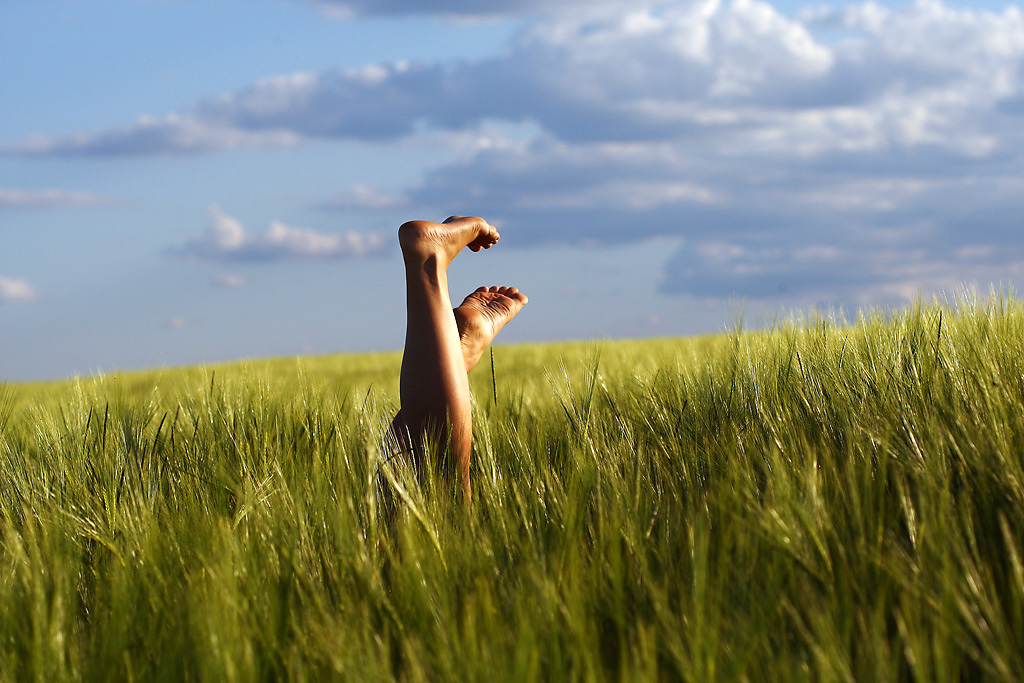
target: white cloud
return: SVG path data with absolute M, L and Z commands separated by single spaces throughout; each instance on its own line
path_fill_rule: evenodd
M 373 64 L 363 68 L 267 77 L 240 91 L 209 99 L 189 113 L 145 118 L 125 128 L 60 138 L 37 138 L 15 148 L 23 154 L 147 154 L 220 150 L 249 145 L 289 145 L 303 139 L 335 137 L 385 141 L 418 134 L 425 129 L 472 130 L 489 120 L 532 121 L 563 141 L 687 141 L 714 135 L 727 150 L 788 151 L 804 154 L 935 145 L 984 157 L 1017 128 L 1016 121 L 992 116 L 997 105 L 1022 94 L 1020 66 L 1024 53 L 1024 16 L 1013 6 L 1001 14 L 951 10 L 934 0 L 891 11 L 869 4 L 814 14 L 804 23 L 783 16 L 758 0 L 708 1 L 539 18 L 522 30 L 504 55 L 483 61 L 451 64 Z M 840 25 L 854 36 L 835 46 L 816 41 L 813 29 Z
M 93 206 L 112 202 L 109 198 L 85 192 L 50 189 L 32 189 L 4 188 L 0 187 L 0 209 L 9 208 L 21 209 L 26 208 L 55 208 Z
M 35 290 L 27 281 L 20 279 L 16 279 L 0 276 L 0 302 L 10 302 L 21 301 L 26 302 L 35 300 L 38 296 Z
M 17 149 L 26 154 L 144 154 L 227 149 L 247 145 L 288 145 L 305 138 L 342 137 L 383 140 L 417 134 L 425 126 L 456 130 L 474 129 L 487 120 L 532 120 L 561 140 L 686 140 L 714 134 L 741 150 L 787 150 L 802 154 L 894 148 L 929 144 L 985 156 L 1017 122 L 988 120 L 996 105 L 1020 95 L 1020 63 L 1024 53 L 1024 19 L 1014 7 L 1001 14 L 950 10 L 936 2 L 921 2 L 898 11 L 867 5 L 817 13 L 806 24 L 778 15 L 770 5 L 752 0 L 729 2 L 684 2 L 578 18 L 567 16 L 539 20 L 525 28 L 504 56 L 475 63 L 412 65 L 402 62 L 347 70 L 266 77 L 243 90 L 207 100 L 191 113 L 144 119 L 125 129 L 27 141 Z M 815 41 L 813 27 L 840 25 L 856 36 L 833 47 Z
M 209 219 L 206 234 L 201 238 L 187 242 L 184 247 L 174 252 L 186 258 L 199 261 L 264 261 L 284 259 L 332 259 L 370 256 L 385 253 L 391 244 L 380 235 L 353 232 L 343 233 L 323 233 L 311 229 L 292 227 L 275 220 L 263 234 L 248 233 L 239 221 L 213 205 L 209 211 Z M 227 286 L 235 286 L 222 281 Z

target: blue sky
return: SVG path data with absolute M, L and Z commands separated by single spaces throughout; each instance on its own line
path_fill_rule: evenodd
M 821 2 L 566 0 L 553 9 L 539 0 L 251 0 L 49 1 L 0 3 L 0 379 L 24 380 L 251 357 L 401 348 L 404 332 L 402 269 L 393 234 L 403 219 L 482 214 L 503 231 L 499 248 L 458 258 L 452 268 L 453 297 L 483 284 L 515 284 L 532 297 L 528 308 L 501 334 L 504 341 L 690 334 L 721 330 L 745 310 L 747 321 L 811 307 L 898 306 L 923 295 L 1020 283 L 1024 267 L 1024 12 L 1004 2 Z

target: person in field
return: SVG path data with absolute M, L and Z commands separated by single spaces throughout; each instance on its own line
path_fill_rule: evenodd
M 431 452 L 448 454 L 441 468 L 446 477 L 454 476 L 467 504 L 471 501 L 472 491 L 469 477 L 472 425 L 468 372 L 473 369 L 500 329 L 514 317 L 529 300 L 514 287 L 499 286 L 481 287 L 469 294 L 457 308 L 452 308 L 448 290 L 447 267 L 464 246 L 475 252 L 492 247 L 501 238 L 495 227 L 478 217 L 451 216 L 443 222 L 411 221 L 400 226 L 398 234 L 405 265 L 407 296 L 407 326 L 400 380 L 400 409 L 385 440 L 388 459 L 410 457 L 420 472 L 425 443 L 432 444 Z M 385 487 L 385 497 L 390 498 L 390 491 Z

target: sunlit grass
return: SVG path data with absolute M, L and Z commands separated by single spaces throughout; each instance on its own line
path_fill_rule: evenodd
M 129 374 L 0 389 L 0 680 L 227 680 L 287 679 L 406 680 L 1017 680 L 1024 668 L 1024 312 L 1019 301 L 999 296 L 982 302 L 921 306 L 900 314 L 872 314 L 847 325 L 821 318 L 762 332 L 738 332 L 704 339 L 498 347 L 493 384 L 487 357 L 474 374 L 474 506 L 468 513 L 434 479 L 410 487 L 398 518 L 389 524 L 377 503 L 376 468 L 381 433 L 397 406 L 398 354 L 314 358 Z

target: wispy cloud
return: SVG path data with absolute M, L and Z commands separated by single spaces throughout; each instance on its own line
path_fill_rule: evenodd
M 244 286 L 247 284 L 245 279 L 237 275 L 224 273 L 226 274 L 218 274 L 213 280 L 213 284 L 218 287 L 225 288 L 239 288 Z
M 341 193 L 318 204 L 319 208 L 330 210 L 380 211 L 404 208 L 409 204 L 406 197 L 388 194 L 367 185 L 357 184 L 350 191 Z
M 369 15 L 397 16 L 414 15 L 434 15 L 458 19 L 487 19 L 517 17 L 536 14 L 553 14 L 618 6 L 625 7 L 635 4 L 634 0 L 562 0 L 558 3 L 544 0 L 303 0 L 308 4 L 316 8 L 329 17 L 343 19 Z
M 222 262 L 241 261 L 266 261 L 286 259 L 331 259 L 361 257 L 383 254 L 389 249 L 390 242 L 381 235 L 352 232 L 342 233 L 327 233 L 305 228 L 291 227 L 275 220 L 266 231 L 260 234 L 249 233 L 237 219 L 212 206 L 209 211 L 207 231 L 201 238 L 190 241 L 173 252 L 190 260 Z
M 0 149 L 2 153 L 29 156 L 67 156 L 102 157 L 176 155 L 236 149 L 244 147 L 278 147 L 295 145 L 303 137 L 295 131 L 283 129 L 248 129 L 244 126 L 221 122 L 193 114 L 169 114 L 161 118 L 141 117 L 132 125 L 103 131 L 84 132 L 69 136 L 36 136 L 16 145 Z
M 92 206 L 111 203 L 111 199 L 103 196 L 85 192 L 53 189 L 34 189 L 4 188 L 0 187 L 0 209 L 20 209 L 59 208 Z
M 33 287 L 26 281 L 22 279 L 16 279 L 0 276 L 0 302 L 12 302 L 19 301 L 26 302 L 35 300 L 38 296 Z

